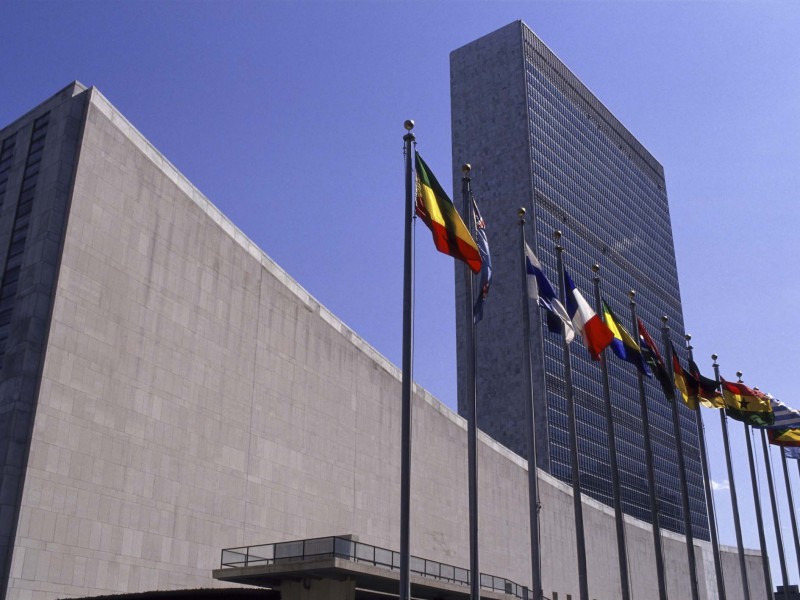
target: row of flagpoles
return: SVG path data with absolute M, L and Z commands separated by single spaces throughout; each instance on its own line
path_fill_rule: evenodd
M 631 321 L 636 340 L 602 299 L 598 264 L 592 266 L 595 310 L 590 306 L 565 269 L 560 231 L 555 233 L 558 285 L 556 292 L 525 238 L 525 209 L 519 210 L 523 310 L 522 327 L 525 338 L 524 370 L 528 375 L 526 400 L 532 599 L 542 600 L 538 479 L 536 473 L 535 413 L 529 299 L 533 299 L 544 312 L 549 330 L 562 335 L 580 600 L 589 600 L 575 410 L 572 386 L 570 343 L 580 335 L 593 359 L 599 361 L 604 396 L 622 600 L 631 600 L 627 555 L 606 355 L 607 350 L 636 367 L 642 423 L 659 600 L 668 599 L 644 377 L 655 377 L 671 405 L 677 453 L 692 600 L 700 600 L 676 390 L 685 405 L 695 413 L 719 600 L 726 599 L 700 404 L 719 411 L 729 481 L 744 599 L 750 599 L 726 416 L 744 423 L 767 598 L 771 598 L 772 588 L 750 429 L 760 429 L 784 589 L 788 595 L 788 580 L 767 443 L 780 447 L 799 570 L 800 550 L 786 458 L 800 458 L 800 413 L 741 381 L 731 382 L 721 378 L 714 354 L 714 380 L 703 376 L 694 361 L 688 335 L 689 370 L 684 368 L 670 338 L 667 317 L 662 317 L 663 355 L 636 312 L 635 292 L 629 292 Z M 467 376 L 469 505 L 471 600 L 480 599 L 478 538 L 477 431 L 474 328 L 481 318 L 491 281 L 491 260 L 484 222 L 471 191 L 470 165 L 463 166 L 462 188 L 464 220 L 414 147 L 413 121 L 406 121 L 405 150 L 406 172 L 402 381 L 400 600 L 410 600 L 410 482 L 413 331 L 413 218 L 415 213 L 431 231 L 436 249 L 464 262 L 467 318 Z M 477 299 L 474 293 L 473 273 L 479 275 Z

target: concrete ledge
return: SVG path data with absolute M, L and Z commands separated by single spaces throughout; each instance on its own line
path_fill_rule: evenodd
M 395 595 L 399 590 L 399 572 L 371 565 L 331 556 L 324 557 L 302 560 L 279 560 L 271 564 L 234 568 L 215 569 L 212 573 L 212 578 L 222 581 L 272 588 L 280 587 L 287 582 L 308 579 L 354 580 L 356 588 Z M 431 600 L 464 600 L 470 597 L 470 587 L 413 574 L 410 580 L 412 597 Z M 507 600 L 513 596 L 482 589 L 481 597 L 490 600 Z

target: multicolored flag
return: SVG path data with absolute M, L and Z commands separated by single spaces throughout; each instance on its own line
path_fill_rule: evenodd
M 673 344 L 672 346 L 672 361 L 675 386 L 680 390 L 684 404 L 690 409 L 695 411 L 698 407 L 698 390 L 699 386 L 696 380 L 689 374 L 685 373 L 680 363 L 679 356 Z
M 640 346 L 644 359 L 655 375 L 661 386 L 667 400 L 673 401 L 675 398 L 673 381 L 669 375 L 663 359 L 654 342 L 641 319 L 637 319 L 640 341 Z
M 525 247 L 525 256 L 528 291 L 529 298 L 537 300 L 538 304 L 547 311 L 547 317 L 548 329 L 553 333 L 561 333 L 563 329 L 567 343 L 571 343 L 575 336 L 575 331 L 571 320 L 567 311 L 559 300 L 551 284 L 543 272 L 541 264 L 526 242 Z
M 485 229 L 486 225 L 481 215 L 474 197 L 472 197 L 472 205 L 476 227 L 477 245 L 481 259 L 480 286 L 478 295 L 473 308 L 473 322 L 477 323 L 483 318 L 483 305 L 488 294 L 492 276 L 492 267 L 488 241 Z
M 774 416 L 769 399 L 765 396 L 751 389 L 742 383 L 734 383 L 721 379 L 721 383 L 727 414 L 732 418 L 753 426 L 767 426 L 774 424 Z
M 768 394 L 765 394 L 770 401 L 774 416 L 774 424 L 769 428 L 784 429 L 800 429 L 800 412 L 791 408 Z
M 644 375 L 648 377 L 653 377 L 646 364 L 639 347 L 632 337 L 617 319 L 616 316 L 606 302 L 602 301 L 602 306 L 605 323 L 612 333 L 614 337 L 610 345 L 610 347 L 616 356 L 622 360 L 633 364 Z
M 778 429 L 771 428 L 766 431 L 769 439 L 769 443 L 773 445 L 787 447 L 800 447 L 800 429 L 796 428 Z
M 613 333 L 593 310 L 576 287 L 569 274 L 565 271 L 566 308 L 574 327 L 581 336 L 590 354 L 594 360 L 599 360 L 602 352 L 614 339 Z
M 725 408 L 724 398 L 719 390 L 719 384 L 716 380 L 705 377 L 701 374 L 698 367 L 694 361 L 690 358 L 689 363 L 689 371 L 694 379 L 697 381 L 698 391 L 698 401 L 704 406 L 708 408 L 715 408 L 720 409 Z
M 452 202 L 419 154 L 415 153 L 415 162 L 417 186 L 416 213 L 432 232 L 435 247 L 441 252 L 463 261 L 467 264 L 474 273 L 480 273 L 482 263 L 479 249 Z

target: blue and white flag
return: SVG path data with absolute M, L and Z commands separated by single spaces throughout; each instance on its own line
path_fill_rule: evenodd
M 561 333 L 563 325 L 566 342 L 569 343 L 573 341 L 575 336 L 575 330 L 567 311 L 558 298 L 552 286 L 542 270 L 541 264 L 528 245 L 525 243 L 525 254 L 528 289 L 528 296 L 538 301 L 539 306 L 547 310 L 547 321 L 549 330 L 554 333 Z
M 774 416 L 774 423 L 764 428 L 769 429 L 795 429 L 800 428 L 800 412 L 789 407 L 773 397 L 769 394 L 766 396 L 769 397 Z

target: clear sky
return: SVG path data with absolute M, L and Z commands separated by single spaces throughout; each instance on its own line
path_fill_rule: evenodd
M 800 173 L 800 2 L 634 2 L 378 2 L 39 2 L 0 0 L 0 126 L 8 123 L 73 80 L 98 87 L 158 149 L 248 235 L 306 289 L 392 362 L 400 364 L 402 300 L 403 120 L 413 117 L 420 151 L 447 189 L 451 189 L 449 51 L 519 18 L 527 23 L 665 167 L 686 327 L 693 335 L 697 363 L 710 375 L 710 354 L 719 353 L 723 376 L 732 379 L 742 369 L 745 382 L 800 408 L 794 385 L 797 356 L 793 340 L 800 330 L 800 281 L 797 268 Z M 453 260 L 434 252 L 427 229 L 417 224 L 415 377 L 448 407 L 456 405 Z M 705 412 L 722 543 L 735 545 L 717 414 Z M 758 548 L 742 427 L 731 425 L 746 546 Z M 792 583 L 799 582 L 785 502 L 781 516 Z M 774 540 L 766 492 L 762 495 L 769 540 Z M 780 583 L 776 551 L 770 547 L 776 583 Z M 795 493 L 800 493 L 797 465 L 792 464 Z M 772 463 L 781 475 L 777 452 Z

